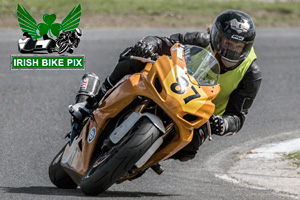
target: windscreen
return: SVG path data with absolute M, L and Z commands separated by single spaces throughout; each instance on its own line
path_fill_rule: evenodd
M 212 86 L 218 84 L 218 77 L 220 73 L 220 67 L 218 62 L 216 59 L 210 52 L 203 48 L 196 46 L 189 45 L 185 45 L 184 50 L 184 55 L 187 66 L 187 70 L 188 74 L 192 76 L 197 82 L 199 85 L 206 86 Z

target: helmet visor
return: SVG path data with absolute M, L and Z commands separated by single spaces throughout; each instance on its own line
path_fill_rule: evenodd
M 225 37 L 221 37 L 220 42 L 220 49 L 218 53 L 220 53 L 221 56 L 224 57 L 229 60 L 235 61 L 239 61 L 240 58 L 243 52 L 245 45 L 245 43 L 232 40 Z

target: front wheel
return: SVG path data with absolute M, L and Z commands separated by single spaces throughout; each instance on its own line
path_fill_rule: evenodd
M 61 165 L 60 162 L 66 146 L 66 144 L 62 149 L 54 158 L 49 166 L 49 171 L 48 169 L 49 177 L 50 179 L 53 184 L 59 188 L 66 189 L 76 189 L 78 186 L 65 171 Z
M 62 42 L 62 44 L 61 42 L 58 50 L 58 53 L 61 54 L 68 50 L 69 46 L 69 44 L 64 42 Z
M 144 154 L 159 137 L 159 131 L 148 118 L 144 118 L 137 123 L 129 133 L 118 143 L 106 152 L 102 153 L 90 167 L 82 178 L 80 186 L 83 193 L 90 195 L 95 196 L 105 191 L 112 185 L 120 178 L 126 174 Z

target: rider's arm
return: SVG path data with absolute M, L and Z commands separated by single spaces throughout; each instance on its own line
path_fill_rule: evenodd
M 206 48 L 209 44 L 209 34 L 202 32 L 188 32 L 184 34 L 179 33 L 171 35 L 170 38 L 172 40 L 176 42 L 182 43 L 183 44 L 194 45 Z
M 223 118 L 227 121 L 228 125 L 225 130 L 224 135 L 228 135 L 233 134 L 239 131 L 242 127 L 249 109 L 252 105 L 260 86 L 262 78 L 261 72 L 257 64 L 254 61 L 248 69 L 246 73 L 236 89 L 231 95 L 224 114 L 223 113 Z
M 177 42 L 184 44 L 197 45 L 197 46 L 206 47 L 209 45 L 209 34 L 200 32 L 190 32 L 183 34 L 179 33 L 171 35 L 168 39 L 168 37 L 148 36 L 140 40 L 144 42 L 145 42 L 153 47 L 153 51 L 154 53 L 158 53 L 160 55 L 164 54 L 166 55 L 170 55 L 170 48 Z

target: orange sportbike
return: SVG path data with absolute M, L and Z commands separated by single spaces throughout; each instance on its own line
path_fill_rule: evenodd
M 219 64 L 213 55 L 204 48 L 176 43 L 170 48 L 171 56 L 161 55 L 156 61 L 139 57 L 130 56 L 130 59 L 136 59 L 146 63 L 145 67 L 141 72 L 125 77 L 106 93 L 96 110 L 85 121 L 80 133 L 65 145 L 63 149 L 55 156 L 49 167 L 49 175 L 53 184 L 60 188 L 75 188 L 79 186 L 85 195 L 97 195 L 105 191 L 115 183 L 120 183 L 126 180 L 131 180 L 141 176 L 147 169 L 151 168 L 159 174 L 163 171 L 159 163 L 169 158 L 191 142 L 195 130 L 205 124 L 209 127 L 208 121 L 216 108 L 212 101 L 219 93 L 218 77 L 220 70 Z

